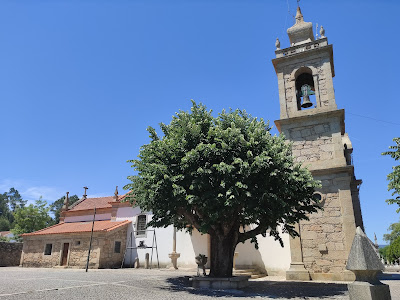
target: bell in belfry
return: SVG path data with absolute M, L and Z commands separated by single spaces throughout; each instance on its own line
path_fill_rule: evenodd
M 301 87 L 302 97 L 303 95 L 303 101 L 301 105 L 302 108 L 308 108 L 312 106 L 313 105 L 309 98 L 309 95 L 313 93 L 309 85 L 306 84 Z

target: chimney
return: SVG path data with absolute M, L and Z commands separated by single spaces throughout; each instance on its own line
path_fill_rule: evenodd
M 82 187 L 84 188 L 84 192 L 83 199 L 87 199 L 87 191 L 88 187 L 84 186 L 86 187 Z

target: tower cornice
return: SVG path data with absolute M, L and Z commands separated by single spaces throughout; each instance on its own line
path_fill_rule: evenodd
M 329 117 L 338 117 L 340 120 L 340 125 L 341 131 L 342 136 L 345 132 L 345 121 L 344 123 L 345 118 L 344 109 L 338 109 L 336 110 L 319 111 L 313 110 L 307 110 L 303 111 L 305 114 L 301 116 L 275 120 L 274 122 L 279 132 L 281 132 L 281 126 L 289 126 L 292 124 L 297 124 L 304 123 L 310 120 L 316 121 L 319 119 L 325 119 Z
M 316 54 L 317 55 L 324 52 L 328 52 L 330 59 L 332 73 L 332 77 L 336 76 L 335 75 L 333 57 L 333 46 L 328 43 L 327 38 L 323 38 L 312 42 L 279 50 L 275 50 L 276 58 L 272 59 L 273 66 L 277 74 L 278 72 L 278 65 L 285 65 L 291 63 L 292 60 L 298 59 L 302 59 L 308 56 Z

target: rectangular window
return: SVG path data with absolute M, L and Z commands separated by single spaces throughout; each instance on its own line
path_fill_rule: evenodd
M 52 251 L 52 244 L 46 244 L 45 248 L 44 255 L 51 255 Z
M 145 235 L 146 231 L 146 215 L 139 215 L 137 218 L 137 229 L 136 227 L 137 233 L 135 234 L 140 235 Z
M 120 253 L 121 251 L 121 241 L 115 241 L 114 249 L 114 253 Z

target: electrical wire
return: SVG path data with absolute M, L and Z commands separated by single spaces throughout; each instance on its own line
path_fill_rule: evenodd
M 346 111 L 346 113 L 352 115 L 364 118 L 370 119 L 376 121 L 385 123 L 393 125 L 397 125 L 400 126 L 400 123 L 397 123 L 389 121 L 382 120 L 375 118 L 367 116 L 356 114 L 349 112 Z

